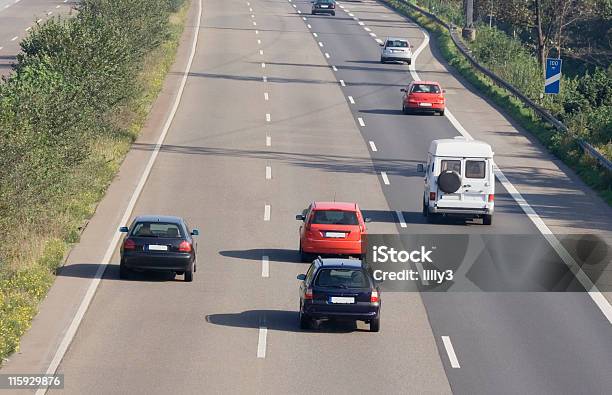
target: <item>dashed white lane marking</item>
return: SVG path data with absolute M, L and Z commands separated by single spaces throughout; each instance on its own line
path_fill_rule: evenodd
M 307 24 L 307 27 L 310 29 L 313 27 L 309 24 Z
M 353 17 L 353 20 L 358 21 L 359 21 L 359 18 L 357 17 Z
M 271 121 L 271 115 L 272 114 L 268 113 L 266 115 L 266 121 L 269 122 Z
M 357 23 L 362 26 L 366 25 L 365 24 L 364 22 L 360 21 Z
M 337 68 L 334 64 L 332 67 L 332 70 L 336 72 L 337 71 L 339 70 Z
M 261 45 L 261 41 L 259 38 L 257 41 L 258 45 Z
M 263 257 L 262 255 L 262 271 L 261 273 L 262 277 L 267 278 L 269 277 L 269 257 L 264 255 Z
M 248 11 L 253 12 L 253 9 L 251 8 L 248 9 L 250 10 Z
M 369 143 L 370 147 L 373 152 L 377 152 L 377 148 L 374 142 L 373 141 L 369 141 Z
M 354 17 L 354 14 L 350 13 L 348 13 L 349 16 Z
M 259 328 L 259 335 L 257 353 L 257 358 L 265 358 L 266 354 L 267 332 L 267 328 L 263 326 Z
M 381 39 L 377 38 L 376 37 L 375 41 L 380 44 L 384 44 L 384 43 Z
M 264 208 L 264 221 L 270 221 L 270 212 L 271 208 L 270 205 L 265 205 Z
M 295 4 L 292 5 L 294 6 L 292 7 L 297 8 Z
M 297 10 L 297 13 L 299 14 L 303 13 L 299 10 Z
M 303 21 L 306 21 L 308 19 L 306 17 L 302 17 Z
M 267 181 L 268 179 L 269 181 L 272 177 L 272 171 L 271 166 L 266 166 L 266 170 L 265 172 Z
M 97 269 L 78 308 L 57 349 L 46 371 L 46 375 L 54 375 L 59 365 L 76 334 L 77 331 L 89 307 L 104 274 L 119 243 L 121 234 L 116 231 Z M 130 218 L 134 208 L 150 174 L 180 104 L 196 51 L 198 40 L 198 34 L 194 34 L 188 61 L 183 73 L 182 79 L 172 107 L 163 127 L 150 158 L 145 167 L 120 221 L 121 226 L 126 224 Z M 201 27 L 202 5 L 202 1 L 200 0 L 198 4 L 197 18 L 194 31 L 199 32 Z M 36 395 L 44 395 L 48 388 L 42 388 L 36 390 Z
M 263 55 L 264 53 L 264 51 L 260 49 L 259 52 L 260 55 Z
M 460 368 L 460 365 L 456 355 L 451 341 L 449 337 L 450 336 L 442 336 L 442 340 L 446 350 L 450 363 L 452 368 Z
M 2 48 L 4 47 L 0 46 L 0 50 L 4 49 Z
M 375 33 L 371 32 L 368 34 L 372 37 L 376 38 L 377 36 Z
M 261 65 L 262 68 L 265 68 L 266 67 L 266 63 L 264 62 L 262 62 Z
M 263 82 L 267 82 L 267 76 L 263 76 L 262 78 Z
M 41 18 L 36 21 L 36 22 L 40 24 L 43 20 L 42 18 Z
M 14 36 L 11 40 L 12 41 L 14 41 L 18 39 L 18 36 Z
M 246 2 L 247 6 L 250 6 L 250 2 Z
M 325 45 L 321 42 L 318 42 L 318 44 L 321 48 L 322 47 Z
M 267 135 L 266 138 L 266 146 L 269 147 L 271 146 L 271 142 L 272 142 L 271 136 Z
M 404 228 L 408 227 L 407 226 L 407 225 L 404 218 L 403 213 L 400 211 L 396 211 L 396 214 L 401 227 Z
M 364 27 L 364 30 L 368 32 L 371 32 L 371 29 L 368 27 Z
M 56 9 L 60 8 L 60 5 L 58 5 L 55 7 Z
M 255 18 L 255 15 L 253 14 L 251 14 L 251 18 Z
M 364 118 L 358 117 L 358 124 L 359 122 L 360 126 L 365 127 L 365 123 L 363 119 Z
M 264 92 L 264 100 L 267 101 L 269 100 L 269 96 L 268 92 Z
M 318 34 L 315 32 L 312 33 L 314 37 L 318 37 Z
M 381 176 L 383 181 L 385 185 L 390 185 L 390 182 L 388 177 L 386 173 L 386 172 L 382 171 L 384 172 L 381 172 Z
M 355 104 L 354 98 L 352 96 L 348 96 L 348 99 L 351 104 Z
M 254 21 L 252 22 L 253 26 L 256 26 L 258 24 Z M 257 32 L 256 33 L 257 35 Z
M 329 59 L 330 57 L 329 53 L 325 53 L 325 57 Z
M 255 33 L 256 35 L 260 33 L 259 32 L 258 30 L 255 30 Z
M 32 27 L 28 27 L 24 30 L 27 31 L 28 31 L 32 29 Z
M 344 80 L 340 79 L 339 81 L 341 86 L 345 87 L 346 85 Z
M 47 12 L 47 16 L 51 15 L 51 14 L 54 12 L 51 11 Z

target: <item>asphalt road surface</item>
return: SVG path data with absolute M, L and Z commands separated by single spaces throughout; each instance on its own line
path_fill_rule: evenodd
M 205 0 L 198 26 L 199 1 L 193 0 L 188 23 L 174 68 L 144 130 L 68 260 L 23 342 L 20 351 L 4 367 L 5 372 L 44 372 L 55 363 L 65 376 L 65 393 L 373 393 L 608 393 L 612 385 L 612 334 L 605 301 L 585 293 L 504 293 L 498 292 L 384 293 L 381 333 L 369 333 L 364 325 L 325 324 L 317 331 L 300 331 L 297 318 L 298 283 L 295 277 L 308 267 L 298 260 L 298 225 L 293 217 L 314 200 L 356 201 L 374 222 L 368 225 L 370 233 L 505 234 L 540 235 L 544 227 L 558 233 L 595 232 L 608 238 L 612 227 L 610 209 L 534 141 L 520 132 L 492 106 L 460 83 L 438 60 L 418 27 L 374 1 L 343 1 L 335 16 L 310 16 L 310 2 L 280 0 Z M 491 228 L 475 223 L 426 224 L 421 215 L 422 177 L 415 172 L 433 138 L 459 136 L 458 123 L 472 136 L 492 143 L 503 176 L 496 186 L 496 215 Z M 118 254 L 111 242 L 140 180 L 145 182 L 131 214 L 179 214 L 200 230 L 197 270 L 193 284 L 162 274 L 143 274 L 130 281 L 118 280 Z M 400 91 L 417 73 L 420 78 L 439 80 L 447 90 L 451 116 L 401 115 Z M 379 63 L 379 38 L 404 35 L 421 51 L 412 72 L 404 65 Z M 109 250 L 110 262 L 72 340 L 70 325 Z M 159 151 L 156 145 L 168 116 L 175 115 Z M 195 31 L 198 39 L 191 67 L 188 62 Z M 516 251 L 516 260 L 529 260 L 531 251 Z M 507 260 L 499 270 L 512 271 L 512 260 Z M 181 92 L 181 100 L 175 114 L 170 110 Z M 148 175 L 147 163 L 152 155 L 157 155 Z M 515 188 L 525 198 L 519 205 Z M 69 345 L 65 354 L 56 351 Z

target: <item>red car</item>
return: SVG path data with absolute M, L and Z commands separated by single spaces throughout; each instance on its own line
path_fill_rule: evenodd
M 309 262 L 314 255 L 334 255 L 362 257 L 365 253 L 365 243 L 366 227 L 365 223 L 371 221 L 367 218 L 364 219 L 357 203 L 331 202 L 313 202 L 302 214 L 296 215 L 296 219 L 304 222 L 299 231 L 300 235 L 300 257 L 303 262 Z
M 404 94 L 402 100 L 402 111 L 406 114 L 413 112 L 428 112 L 439 113 L 440 115 L 444 115 L 445 107 L 445 98 L 444 96 L 445 90 L 443 90 L 438 82 L 430 81 L 414 81 L 406 88 L 401 90 Z

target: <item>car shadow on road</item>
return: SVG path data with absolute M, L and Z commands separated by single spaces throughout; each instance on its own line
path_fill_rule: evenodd
M 272 330 L 291 332 L 303 332 L 344 333 L 364 331 L 358 328 L 355 322 L 349 321 L 321 321 L 314 329 L 308 330 L 301 329 L 299 325 L 299 315 L 297 311 L 274 310 L 249 310 L 239 313 L 233 313 L 215 314 L 205 315 L 206 322 L 216 325 L 244 328 L 256 329 L 263 327 Z
M 167 271 L 143 271 L 139 272 L 135 271 L 130 272 L 128 279 L 119 279 L 119 264 L 109 264 L 106 268 L 102 276 L 102 280 L 134 281 L 153 282 L 176 281 L 182 281 L 182 276 L 176 276 L 173 272 Z M 94 278 L 101 265 L 96 263 L 74 263 L 72 264 L 67 264 L 57 269 L 56 276 L 83 278 Z
M 297 263 L 301 263 L 299 253 L 297 249 L 278 249 L 272 248 L 270 249 L 259 249 L 237 250 L 231 250 L 219 251 L 219 254 L 225 257 L 236 258 L 261 262 L 263 256 L 268 256 L 270 262 Z

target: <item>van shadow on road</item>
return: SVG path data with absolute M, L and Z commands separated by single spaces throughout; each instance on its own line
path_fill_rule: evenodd
M 291 332 L 307 332 L 340 333 L 346 333 L 364 330 L 358 328 L 355 322 L 349 321 L 322 321 L 315 329 L 309 330 L 302 330 L 299 326 L 299 315 L 297 311 L 272 310 L 250 310 L 239 313 L 211 314 L 205 317 L 207 323 L 224 326 L 256 329 L 263 327 L 272 330 Z
M 236 250 L 231 250 L 219 251 L 219 254 L 225 257 L 236 258 L 261 262 L 262 256 L 268 256 L 271 262 L 297 263 L 301 263 L 298 250 L 296 249 L 278 249 L 272 248 L 270 249 L 258 249 Z

